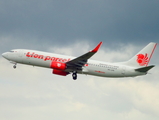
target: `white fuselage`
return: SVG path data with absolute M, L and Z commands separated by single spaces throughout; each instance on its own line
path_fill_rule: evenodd
M 17 50 L 12 50 L 14 51 L 4 53 L 3 56 L 4 57 L 10 61 L 15 62 L 13 63 L 18 63 L 41 67 L 50 68 L 51 63 L 54 61 L 65 63 L 75 58 L 75 57 L 63 55 L 51 53 L 44 52 L 32 50 L 22 49 L 15 49 Z M 147 73 L 140 72 L 133 70 L 136 68 L 128 66 L 127 66 L 121 63 L 110 63 L 98 61 L 92 60 L 88 60 L 86 64 L 82 67 L 82 70 L 78 70 L 77 73 L 84 74 L 99 76 L 104 77 L 132 77 L 140 75 L 144 75 Z M 67 72 L 72 72 L 71 70 L 66 68 L 64 71 Z

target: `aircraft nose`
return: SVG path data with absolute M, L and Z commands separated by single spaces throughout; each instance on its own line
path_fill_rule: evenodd
M 7 53 L 8 52 L 6 52 L 1 55 L 5 58 L 8 56 Z

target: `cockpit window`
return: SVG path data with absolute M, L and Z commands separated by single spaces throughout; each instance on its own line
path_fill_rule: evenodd
M 12 49 L 10 52 L 14 52 Z

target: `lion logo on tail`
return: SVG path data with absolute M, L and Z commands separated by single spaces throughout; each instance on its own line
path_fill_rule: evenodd
M 148 56 L 147 52 L 144 56 L 144 54 L 138 54 L 137 57 L 137 61 L 141 67 L 142 66 L 143 66 L 147 64 L 148 62 Z

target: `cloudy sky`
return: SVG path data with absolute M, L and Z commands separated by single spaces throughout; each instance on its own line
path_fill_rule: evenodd
M 24 48 L 59 53 L 69 55 L 78 56 L 88 51 L 101 41 L 103 41 L 103 44 L 97 54 L 92 59 L 110 62 L 118 62 L 126 60 L 130 58 L 146 45 L 150 42 L 155 42 L 159 43 L 159 6 L 159 0 L 83 0 L 24 0 L 0 0 L 0 54 L 15 48 Z M 159 48 L 157 48 L 151 61 L 150 64 L 154 64 L 157 66 L 152 69 L 148 75 L 134 78 L 122 78 L 118 79 L 95 77 L 94 76 L 78 75 L 78 80 L 73 82 L 71 75 L 64 77 L 50 74 L 53 70 L 23 65 L 18 65 L 16 71 L 12 67 L 13 65 L 0 56 L 0 119 L 5 120 L 41 120 L 45 119 L 50 120 L 54 119 L 59 120 L 70 120 L 74 119 L 79 120 L 86 120 L 90 119 L 95 120 L 103 120 L 107 119 L 116 120 L 159 120 L 159 114 Z

